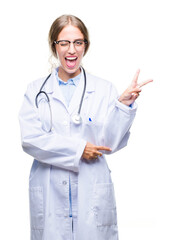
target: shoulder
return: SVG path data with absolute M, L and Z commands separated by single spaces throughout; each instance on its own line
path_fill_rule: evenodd
M 94 85 L 95 89 L 99 91 L 101 91 L 105 93 L 105 92 L 107 93 L 112 92 L 116 93 L 114 94 L 117 95 L 117 90 L 113 83 L 110 81 L 97 76 L 93 75 L 90 73 L 86 72 L 88 83 L 88 84 L 93 85 Z
M 45 80 L 46 80 L 47 76 L 43 77 L 42 77 L 32 81 L 27 85 L 27 92 L 28 94 L 32 94 L 34 95 L 39 92 L 41 87 Z
M 86 72 L 87 77 L 89 81 L 92 81 L 96 84 L 109 85 L 113 84 L 111 82 L 100 77 L 94 75 L 88 72 Z
M 41 85 L 42 85 L 46 78 L 47 77 L 42 77 L 40 78 L 39 78 L 30 82 L 28 85 L 29 88 L 39 88 L 40 90 Z

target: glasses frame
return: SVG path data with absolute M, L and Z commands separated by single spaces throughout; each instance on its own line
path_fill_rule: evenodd
M 75 46 L 75 43 L 79 41 L 80 41 L 86 44 L 88 43 L 88 41 L 83 39 L 77 39 L 73 41 L 65 40 L 54 41 L 54 44 L 59 44 L 61 42 L 65 42 L 69 43 L 68 49 L 69 48 L 71 43 L 73 43 L 75 48 L 76 47 L 78 46 Z

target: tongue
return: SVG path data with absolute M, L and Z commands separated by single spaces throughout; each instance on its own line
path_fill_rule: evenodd
M 66 60 L 67 67 L 71 68 L 75 67 L 76 63 L 76 60 Z

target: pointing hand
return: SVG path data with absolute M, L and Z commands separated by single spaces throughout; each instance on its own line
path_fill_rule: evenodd
M 85 159 L 90 160 L 96 159 L 99 157 L 97 156 L 102 156 L 102 153 L 99 151 L 103 150 L 107 151 L 111 151 L 111 149 L 107 147 L 101 146 L 97 146 L 88 142 L 87 143 L 84 150 L 82 157 Z

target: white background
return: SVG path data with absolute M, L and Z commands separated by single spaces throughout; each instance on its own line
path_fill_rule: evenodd
M 84 67 L 90 72 L 113 82 L 120 93 L 128 86 L 137 69 L 141 68 L 140 82 L 152 77 L 155 81 L 144 87 L 140 97 L 137 102 L 139 106 L 136 118 L 131 130 L 131 137 L 127 147 L 108 158 L 108 162 L 111 169 L 114 183 L 117 203 L 120 240 L 171 240 L 171 233 L 170 229 L 171 221 L 171 171 L 170 136 L 171 130 L 170 126 L 171 120 L 170 108 L 171 54 L 171 12 L 169 0 L 107 0 L 103 1 L 97 0 L 67 0 L 63 1 L 55 0 L 32 0 L 28 1 L 14 0 L 6 1 L 0 5 L 0 30 L 1 34 L 0 41 L 0 72 L 0 96 L 1 128 L 0 135 L 1 139 L 0 184 L 0 216 L 1 224 L 0 239 L 5 239 L 29 240 L 28 180 L 32 159 L 23 152 L 20 145 L 20 132 L 18 120 L 18 114 L 26 87 L 28 83 L 40 77 L 47 75 L 50 67 L 48 62 L 49 52 L 47 39 L 50 26 L 57 17 L 63 14 L 73 14 L 81 18 L 89 28 L 91 43 L 90 50 L 83 60 Z

